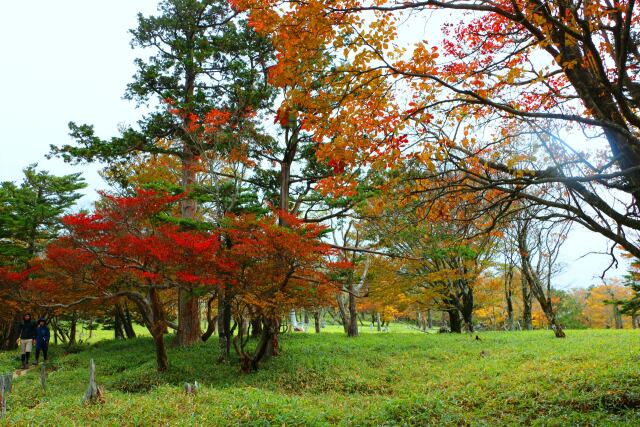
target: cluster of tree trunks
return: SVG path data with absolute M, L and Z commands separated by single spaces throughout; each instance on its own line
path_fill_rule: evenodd
M 22 320 L 21 316 L 18 312 L 13 319 L 5 320 L 0 320 L 0 350 L 13 350 L 17 348 L 17 340 L 19 336 L 19 325 Z
M 114 331 L 116 339 L 132 339 L 136 337 L 135 331 L 133 327 L 133 323 L 131 313 L 128 306 L 124 303 L 124 309 L 122 304 L 116 304 L 114 308 Z

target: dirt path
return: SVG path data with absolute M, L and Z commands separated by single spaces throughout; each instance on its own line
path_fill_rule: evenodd
M 33 366 L 28 367 L 30 368 L 24 369 L 16 369 L 13 374 L 13 379 L 15 379 L 26 374 L 27 372 L 33 368 Z

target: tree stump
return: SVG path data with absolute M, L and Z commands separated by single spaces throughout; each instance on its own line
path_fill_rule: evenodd
M 102 402 L 102 390 L 98 386 L 96 382 L 95 375 L 95 364 L 93 359 L 91 359 L 89 369 L 89 384 L 87 389 L 84 394 L 83 399 L 83 404 Z
M 199 384 L 196 380 L 193 384 L 188 382 L 184 384 L 184 388 L 185 394 L 190 395 L 194 395 L 198 392 L 199 388 Z
M 6 398 L 7 394 L 11 391 L 13 376 L 10 372 L 9 374 L 0 374 L 0 414 L 3 418 L 6 414 Z

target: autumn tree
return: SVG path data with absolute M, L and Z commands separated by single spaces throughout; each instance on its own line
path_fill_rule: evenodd
M 8 267 L 0 267 L 0 305 L 4 308 L 0 313 L 0 349 L 5 350 L 10 350 L 16 348 L 19 330 L 17 323 L 22 318 L 19 314 L 22 309 L 27 306 L 28 300 L 27 296 L 23 294 L 23 285 L 28 279 L 28 270 L 18 270 Z
M 590 328 L 610 328 L 621 329 L 630 324 L 628 318 L 623 317 L 623 312 L 621 309 L 622 301 L 628 300 L 631 295 L 631 291 L 619 283 L 612 282 L 589 287 L 584 309 L 583 314 L 585 321 Z
M 633 29 L 640 15 L 634 1 L 615 3 L 548 2 L 424 1 L 401 3 L 387 2 L 313 1 L 290 8 L 280 1 L 236 0 L 236 8 L 249 10 L 257 31 L 273 34 L 278 55 L 277 74 L 300 88 L 282 101 L 285 106 L 297 105 L 308 128 L 315 131 L 319 157 L 350 167 L 365 163 L 385 169 L 401 158 L 417 158 L 433 171 L 437 164 L 446 164 L 441 170 L 468 181 L 456 191 L 481 193 L 499 190 L 502 197 L 493 202 L 505 208 L 519 198 L 554 208 L 554 217 L 571 220 L 599 233 L 638 257 L 640 250 L 633 236 L 640 228 L 638 221 L 639 194 L 638 151 L 638 41 Z M 412 40 L 401 30 L 406 18 L 412 22 L 434 15 L 446 20 L 442 35 Z M 318 83 L 318 70 L 326 70 Z M 331 84 L 332 91 L 318 89 Z M 426 173 L 422 179 L 431 179 L 433 173 Z M 590 150 L 595 144 L 604 150 Z
M 196 289 L 216 286 L 219 281 L 217 274 L 226 267 L 216 259 L 221 242 L 217 235 L 209 232 L 184 229 L 172 222 L 169 215 L 173 204 L 178 203 L 183 196 L 175 196 L 148 190 L 139 190 L 135 196 L 104 196 L 95 213 L 66 216 L 63 221 L 69 232 L 48 248 L 45 267 L 41 273 L 51 284 L 53 295 L 60 294 L 64 301 L 49 305 L 53 307 L 72 307 L 87 301 L 98 301 L 102 304 L 117 303 L 119 299 L 125 298 L 135 305 L 155 343 L 158 370 L 166 370 L 168 366 L 164 337 L 169 327 L 176 330 L 180 327 L 169 319 L 165 299 L 181 289 L 192 292 Z
M 234 263 L 228 282 L 233 287 L 235 311 L 237 318 L 237 324 L 241 324 L 244 315 L 262 322 L 261 337 L 252 352 L 247 349 L 249 338 L 244 328 L 239 327 L 237 336 L 233 338 L 234 349 L 239 356 L 242 370 L 248 372 L 257 370 L 260 362 L 267 356 L 278 353 L 278 337 L 281 318 L 293 308 L 315 307 L 319 304 L 327 304 L 334 295 L 336 288 L 327 275 L 327 268 L 331 268 L 328 257 L 331 252 L 331 247 L 319 239 L 326 229 L 316 224 L 306 224 L 290 215 L 281 212 L 277 215 L 286 215 L 286 226 L 280 226 L 278 219 L 268 215 L 261 218 L 246 216 L 229 217 L 230 222 L 224 232 L 230 242 L 223 255 Z
M 408 261 L 402 270 L 403 279 L 426 292 L 432 302 L 449 313 L 452 332 L 461 332 L 463 325 L 469 330 L 473 330 L 474 286 L 480 275 L 489 265 L 496 235 L 482 232 L 482 224 L 490 219 L 490 215 L 476 216 L 468 207 L 474 204 L 482 204 L 482 200 L 451 198 L 431 198 L 430 193 L 414 186 L 408 196 L 404 187 L 412 172 L 408 168 L 397 186 L 391 188 L 395 196 L 388 194 L 370 201 L 363 214 L 367 216 L 366 235 L 389 256 L 403 258 Z
M 562 326 L 557 320 L 552 297 L 552 278 L 557 274 L 559 265 L 557 261 L 562 244 L 565 240 L 568 229 L 568 223 L 553 224 L 553 222 L 543 223 L 535 220 L 528 215 L 529 211 L 524 210 L 515 218 L 514 240 L 518 249 L 520 260 L 520 269 L 523 280 L 523 293 L 526 292 L 525 287 L 531 292 L 538 302 L 557 338 L 565 337 Z
M 146 17 L 139 14 L 137 28 L 132 30 L 132 46 L 144 49 L 149 55 L 136 60 L 137 71 L 128 87 L 125 97 L 140 104 L 151 105 L 151 109 L 138 123 L 137 127 L 126 127 L 119 136 L 106 140 L 96 136 L 92 126 L 70 123 L 71 135 L 78 143 L 74 146 L 52 147 L 52 153 L 70 161 L 82 161 L 127 162 L 131 156 L 164 154 L 178 159 L 181 172 L 181 186 L 186 193 L 193 189 L 201 159 L 213 154 L 230 153 L 240 139 L 236 131 L 246 129 L 246 137 L 252 137 L 251 125 L 247 124 L 251 115 L 260 110 L 270 97 L 270 93 L 264 82 L 265 69 L 271 54 L 270 46 L 252 31 L 225 2 L 214 0 L 165 0 L 160 3 L 158 15 Z M 201 337 L 198 296 L 182 289 L 179 296 L 179 332 L 176 341 L 182 345 L 189 345 L 199 341 Z M 181 217 L 189 221 L 197 218 L 197 201 L 191 197 L 181 199 Z
M 61 230 L 60 218 L 82 196 L 79 191 L 87 186 L 79 174 L 56 176 L 44 171 L 38 171 L 35 164 L 23 169 L 24 178 L 20 184 L 8 181 L 0 183 L 0 267 L 5 266 L 20 270 L 26 269 L 30 261 L 40 254 L 48 243 L 58 235 Z M 4 314 L 15 316 L 11 323 L 3 323 L 7 320 L 2 318 L 2 348 L 8 349 L 16 347 L 16 328 L 21 319 L 20 311 L 13 305 L 7 303 L 6 308 L 13 307 L 13 310 L 6 310 Z

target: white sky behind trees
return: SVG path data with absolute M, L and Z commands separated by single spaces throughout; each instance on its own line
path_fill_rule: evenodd
M 105 188 L 105 184 L 97 173 L 101 166 L 97 164 L 71 166 L 58 159 L 45 160 L 50 144 L 61 145 L 71 142 L 66 124 L 70 121 L 95 125 L 97 135 L 105 138 L 116 135 L 120 124 L 134 124 L 140 116 L 133 103 L 122 99 L 125 88 L 135 70 L 132 60 L 142 54 L 131 49 L 128 30 L 136 26 L 136 16 L 139 11 L 145 14 L 155 13 L 157 4 L 156 0 L 46 0 L 18 1 L 2 0 L 0 4 L 0 100 L 0 181 L 20 181 L 23 167 L 33 163 L 55 174 L 82 172 L 89 186 L 78 207 L 90 210 L 97 189 Z M 590 252 L 606 252 L 608 241 L 599 235 L 574 226 L 562 250 L 560 261 L 566 265 L 564 272 L 554 279 L 555 286 L 562 289 L 587 286 L 601 283 L 599 277 L 611 260 L 607 255 L 584 255 Z M 424 31 L 422 36 L 438 27 L 436 19 L 421 27 L 411 24 L 412 30 Z M 622 259 L 620 267 L 609 272 L 608 277 L 619 277 L 625 273 L 626 262 Z

